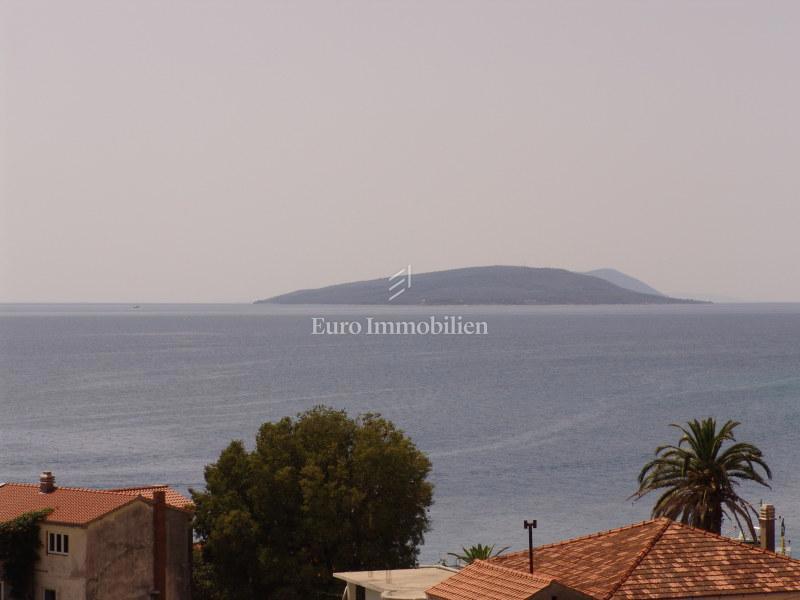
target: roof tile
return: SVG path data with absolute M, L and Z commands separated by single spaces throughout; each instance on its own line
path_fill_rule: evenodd
M 472 563 L 454 575 L 444 580 L 426 591 L 429 597 L 439 600 L 526 600 L 552 583 L 552 578 L 536 576 L 490 563 L 486 561 L 479 560 Z
M 161 489 L 165 491 L 167 504 L 180 509 L 188 509 L 191 504 L 190 500 L 167 486 L 152 486 L 144 488 L 129 488 L 117 490 L 104 490 L 69 487 L 58 487 L 50 493 L 41 493 L 38 484 L 12 483 L 0 484 L 0 522 L 8 521 L 30 512 L 45 509 L 52 509 L 51 513 L 45 518 L 45 522 L 84 526 L 103 516 L 139 499 L 152 500 L 154 490 Z
M 564 585 L 599 599 L 661 598 L 665 599 L 701 596 L 800 591 L 800 562 L 714 534 L 662 518 L 534 549 L 534 570 L 536 574 L 553 578 Z M 517 552 L 492 559 L 493 564 L 525 572 L 529 569 L 527 552 Z
M 135 496 L 140 496 L 152 500 L 154 491 L 164 491 L 166 503 L 174 507 L 184 509 L 189 508 L 193 505 L 192 500 L 165 484 L 128 488 L 115 488 L 108 491 Z

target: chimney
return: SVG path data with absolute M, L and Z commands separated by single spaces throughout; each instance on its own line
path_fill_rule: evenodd
M 775 507 L 771 504 L 764 504 L 760 507 L 759 516 L 760 538 L 760 546 L 764 549 L 775 552 Z
M 162 490 L 157 490 L 153 492 L 153 583 L 154 591 L 150 596 L 160 600 L 164 600 L 166 595 L 166 511 L 165 492 Z
M 55 477 L 51 471 L 43 471 L 40 476 L 40 493 L 47 494 L 54 492 L 56 488 L 55 483 Z

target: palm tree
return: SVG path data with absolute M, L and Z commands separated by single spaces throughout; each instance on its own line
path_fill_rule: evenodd
M 452 553 L 447 554 L 468 565 L 477 560 L 486 560 L 493 557 L 498 556 L 510 548 L 507 546 L 495 552 L 494 552 L 495 545 L 490 546 L 481 544 L 480 543 L 466 548 L 462 548 L 462 554 Z
M 665 516 L 717 534 L 721 533 L 723 517 L 733 518 L 743 532 L 743 522 L 755 540 L 755 533 L 752 516 L 757 513 L 751 504 L 737 495 L 736 490 L 741 481 L 751 481 L 770 488 L 766 480 L 772 478 L 771 470 L 765 462 L 761 450 L 750 444 L 736 442 L 733 431 L 741 423 L 729 420 L 718 431 L 715 418 L 692 420 L 685 426 L 672 424 L 683 433 L 677 446 L 669 445 L 658 447 L 655 452 L 656 457 L 645 465 L 638 476 L 639 488 L 630 498 L 639 499 L 652 491 L 663 490 L 652 511 L 653 517 Z

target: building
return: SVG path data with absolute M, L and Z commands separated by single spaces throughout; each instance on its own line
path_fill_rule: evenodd
M 106 490 L 62 487 L 56 487 L 53 473 L 43 472 L 38 485 L 15 483 L 0 484 L 0 522 L 6 522 L 32 511 L 48 509 L 52 511 L 40 524 L 41 547 L 34 574 L 35 600 L 148 600 L 189 600 L 191 593 L 191 563 L 192 523 L 191 501 L 166 485 Z M 7 600 L 9 591 L 7 585 L 0 585 L 0 600 Z
M 508 554 L 485 561 L 477 561 L 427 590 L 429 600 L 672 600 L 694 598 L 726 600 L 800 600 L 800 561 L 775 553 L 774 509 L 768 505 L 761 510 L 762 547 L 747 544 L 662 518 L 562 542 L 534 548 L 532 570 L 528 550 Z
M 448 567 L 437 565 L 406 569 L 348 572 L 335 573 L 333 576 L 347 583 L 343 596 L 343 600 L 379 600 L 383 599 L 406 600 L 426 600 L 425 590 L 447 578 L 454 575 L 457 571 Z

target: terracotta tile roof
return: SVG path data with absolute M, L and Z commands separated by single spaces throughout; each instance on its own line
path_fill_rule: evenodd
M 49 508 L 54 510 L 44 521 L 74 525 L 86 525 L 109 513 L 137 500 L 137 496 L 129 496 L 121 494 L 81 488 L 57 488 L 53 492 L 44 494 L 39 491 L 39 485 L 8 483 L 0 486 L 0 522 L 8 521 L 29 512 Z
M 534 551 L 534 572 L 560 579 L 563 584 L 598 598 L 603 598 L 623 580 L 634 563 L 652 544 L 668 523 L 656 520 L 554 544 L 537 547 Z M 528 550 L 508 554 L 492 559 L 494 563 L 524 572 L 528 571 Z
M 0 522 L 8 521 L 28 512 L 49 508 L 54 511 L 45 518 L 45 522 L 84 526 L 130 503 L 141 499 L 152 500 L 154 490 L 165 490 L 167 504 L 182 510 L 191 509 L 191 501 L 166 485 L 108 490 L 67 487 L 58 487 L 52 492 L 46 494 L 39 492 L 39 484 L 11 483 L 0 484 Z
M 613 595 L 613 599 L 652 598 L 675 598 L 690 595 L 695 596 L 800 591 L 800 562 L 771 552 L 677 523 L 672 523 L 653 547 Z
M 526 600 L 539 591 L 549 586 L 552 582 L 552 578 L 536 576 L 500 566 L 486 561 L 478 560 L 453 575 L 425 591 L 428 596 L 437 600 Z
M 115 488 L 108 491 L 135 496 L 140 496 L 152 500 L 154 491 L 164 491 L 166 503 L 171 506 L 182 509 L 191 508 L 193 505 L 192 500 L 165 484 L 128 488 Z
M 739 594 L 800 591 L 800 562 L 729 539 L 665 519 L 658 519 L 534 549 L 534 571 L 540 576 L 551 577 L 566 586 L 598 599 L 677 598 Z M 528 571 L 528 553 L 523 551 L 494 558 L 491 563 L 522 572 Z

